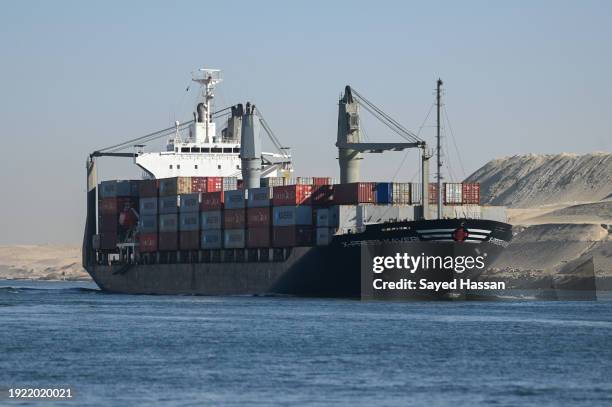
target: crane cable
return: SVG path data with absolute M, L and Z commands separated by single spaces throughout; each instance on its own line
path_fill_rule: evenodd
M 182 131 L 186 129 L 196 121 L 194 119 L 182 123 L 177 126 L 170 127 L 160 130 L 132 139 L 107 147 L 97 150 L 99 152 L 116 152 L 133 146 L 137 143 L 143 143 L 155 140 L 169 135 L 176 131 Z M 226 114 L 221 114 L 231 109 L 231 106 L 213 112 L 212 116 L 213 118 L 225 116 Z
M 256 109 L 258 114 L 260 123 L 277 150 L 285 159 L 289 159 L 289 157 L 279 140 L 274 133 L 266 121 L 261 111 L 258 106 Z
M 352 93 L 356 96 L 357 102 L 369 112 L 399 135 L 405 139 L 412 142 L 423 142 L 417 135 L 408 130 L 398 122 L 383 111 L 363 96 L 357 91 L 355 89 L 351 88 Z

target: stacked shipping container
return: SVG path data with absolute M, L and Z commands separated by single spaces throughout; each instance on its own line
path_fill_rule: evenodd
M 138 181 L 122 180 L 118 181 L 103 181 L 99 187 L 98 214 L 98 247 L 102 250 L 115 250 L 118 243 L 125 240 L 129 231 L 135 227 L 137 222 L 138 217 L 137 213 L 139 209 L 138 194 Z
M 131 209 L 140 213 L 138 241 L 140 252 L 233 248 L 248 248 L 288 247 L 317 244 L 328 245 L 335 234 L 355 231 L 365 224 L 414 219 L 414 208 L 408 205 L 421 204 L 420 184 L 363 182 L 333 185 L 330 177 L 304 177 L 293 180 L 296 184 L 286 185 L 287 178 L 268 178 L 263 184 L 274 185 L 246 190 L 238 189 L 237 178 L 207 177 L 180 177 L 155 180 L 129 181 L 109 181 L 101 183 L 99 189 L 99 248 L 113 250 L 118 242 L 122 241 L 130 220 L 119 221 L 121 213 Z M 480 189 L 478 184 L 444 183 L 444 205 L 478 205 Z M 436 203 L 436 185 L 432 183 L 428 186 L 430 203 Z M 467 210 L 459 208 L 461 214 Z
M 312 244 L 313 240 L 313 227 L 312 200 L 313 184 L 297 184 L 284 186 L 274 187 L 272 193 L 272 202 L 273 206 L 272 211 L 272 243 L 274 247 L 308 246 Z

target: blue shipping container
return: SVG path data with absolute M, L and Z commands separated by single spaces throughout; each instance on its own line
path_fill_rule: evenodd
M 377 183 L 376 188 L 376 202 L 380 204 L 393 203 L 393 183 L 387 183 Z

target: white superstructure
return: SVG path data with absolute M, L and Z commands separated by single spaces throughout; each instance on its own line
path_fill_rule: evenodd
M 135 161 L 145 172 L 148 177 L 161 178 L 183 176 L 214 176 L 242 178 L 241 169 L 241 136 L 242 118 L 244 111 L 242 104 L 231 107 L 231 114 L 227 120 L 227 125 L 221 132 L 217 133 L 213 115 L 214 86 L 222 81 L 221 71 L 216 69 L 208 69 L 202 68 L 192 73 L 192 80 L 201 86 L 201 93 L 200 100 L 195 109 L 193 123 L 189 125 L 187 133 L 179 131 L 180 123 L 176 122 L 176 130 L 167 141 L 166 151 L 152 152 L 138 151 Z M 287 175 L 292 171 L 290 156 L 286 154 L 262 153 L 262 177 Z

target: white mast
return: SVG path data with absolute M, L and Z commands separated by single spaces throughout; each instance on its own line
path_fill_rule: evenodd
M 202 86 L 202 95 L 204 102 L 197 107 L 197 113 L 194 138 L 196 143 L 210 143 L 215 141 L 215 124 L 212 119 L 214 92 L 215 85 L 222 81 L 221 72 L 219 69 L 200 68 L 196 71 L 192 72 L 192 80 Z

